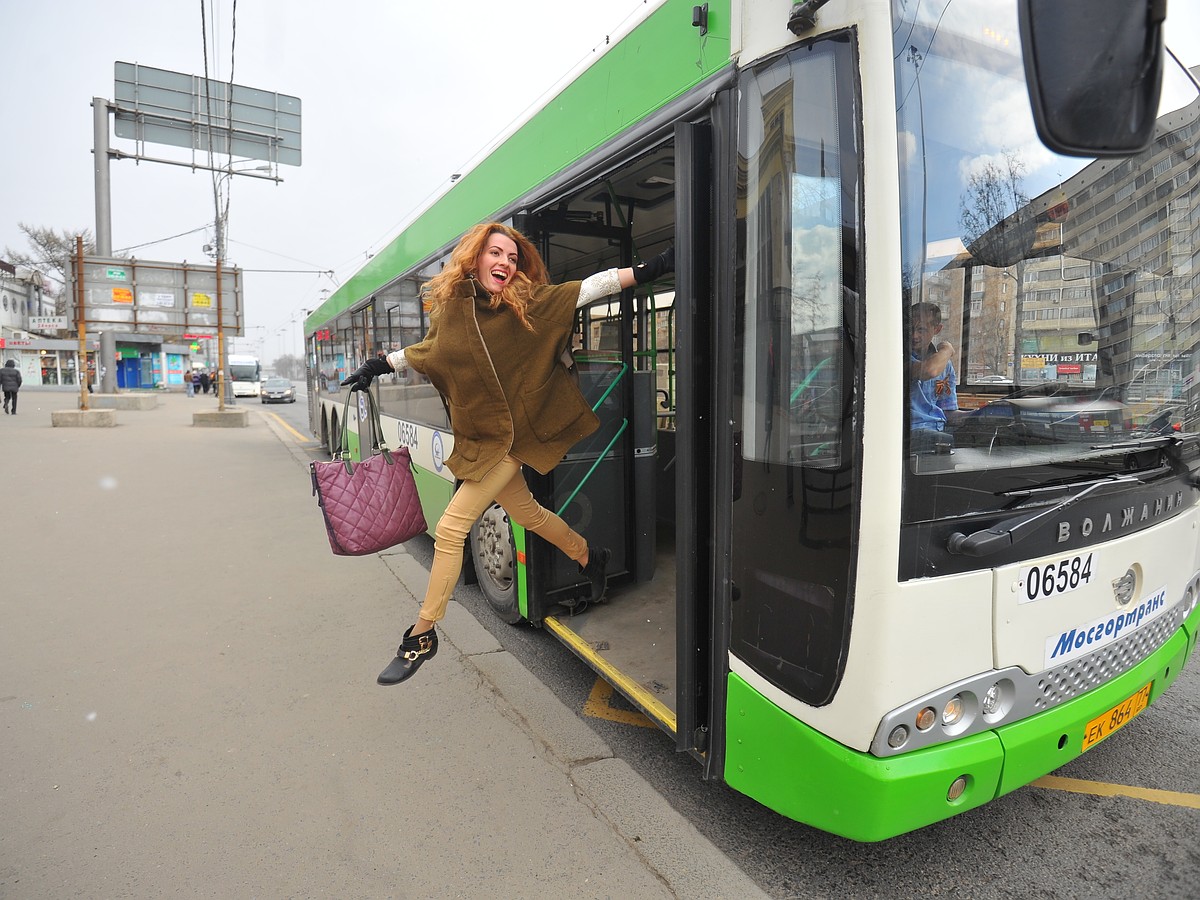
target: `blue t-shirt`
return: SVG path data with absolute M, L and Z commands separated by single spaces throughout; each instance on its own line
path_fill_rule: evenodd
M 912 379 L 910 390 L 911 424 L 912 429 L 944 431 L 947 419 L 946 412 L 958 409 L 956 389 L 957 378 L 952 362 L 948 362 L 941 374 L 929 379 Z M 910 353 L 910 361 L 915 362 L 921 360 L 920 356 Z

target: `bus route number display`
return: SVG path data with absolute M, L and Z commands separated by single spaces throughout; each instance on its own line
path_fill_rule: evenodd
M 1094 577 L 1093 564 L 1093 554 L 1083 554 L 1024 567 L 1020 571 L 1019 585 L 1022 591 L 1021 604 L 1046 599 L 1073 591 L 1090 583 Z

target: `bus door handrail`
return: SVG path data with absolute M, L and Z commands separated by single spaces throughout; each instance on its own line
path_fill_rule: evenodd
M 815 377 L 825 366 L 831 362 L 832 358 L 831 356 L 822 359 L 808 374 L 797 387 L 791 395 L 789 403 L 794 403 L 802 392 L 808 387 Z
M 602 460 L 607 456 L 617 441 L 626 430 L 630 420 L 626 415 L 622 420 L 620 426 L 605 448 L 597 457 L 578 484 L 556 512 L 560 517 L 589 479 Z M 628 365 L 622 361 L 620 369 L 617 374 L 601 396 L 592 407 L 593 412 L 597 411 L 628 371 Z

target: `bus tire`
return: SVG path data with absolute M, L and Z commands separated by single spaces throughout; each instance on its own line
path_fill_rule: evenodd
M 333 413 L 331 420 L 331 425 L 328 432 L 328 441 L 327 448 L 331 457 L 336 457 L 340 450 L 340 431 L 337 413 Z
M 472 526 L 470 533 L 471 554 L 479 585 L 486 600 L 499 617 L 508 624 L 517 624 L 522 621 L 516 581 L 516 555 L 511 526 L 506 512 L 497 503 L 492 503 Z

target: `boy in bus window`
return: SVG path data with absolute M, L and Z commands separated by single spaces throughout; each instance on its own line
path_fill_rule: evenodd
M 911 306 L 910 367 L 910 398 L 912 445 L 914 451 L 935 451 L 950 448 L 954 442 L 946 430 L 959 416 L 956 386 L 957 379 L 952 360 L 955 351 L 950 342 L 940 336 L 943 327 L 941 309 L 936 303 L 922 302 Z

